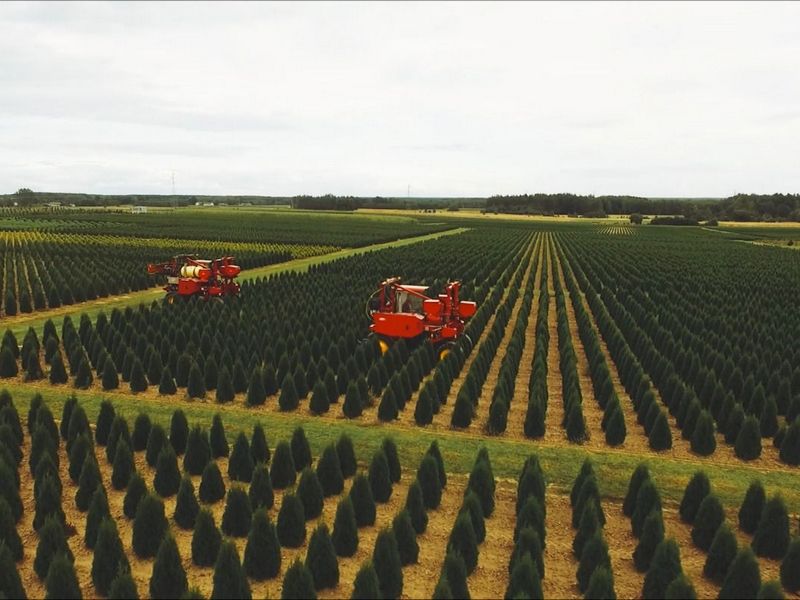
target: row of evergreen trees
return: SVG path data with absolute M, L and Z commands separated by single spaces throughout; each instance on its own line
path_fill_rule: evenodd
M 534 247 L 533 242 L 528 242 L 528 246 L 517 267 L 514 275 L 508 287 L 508 294 L 494 313 L 494 320 L 490 330 L 477 347 L 477 354 L 472 362 L 461 386 L 457 394 L 451 417 L 451 425 L 455 427 L 466 428 L 470 426 L 490 367 L 495 358 L 498 348 L 511 315 L 512 310 L 520 294 L 520 286 L 529 264 Z
M 540 235 L 537 239 L 532 263 L 528 272 L 528 278 L 522 296 L 516 321 L 504 354 L 501 360 L 498 376 L 492 395 L 487 426 L 487 431 L 491 434 L 501 434 L 506 431 L 509 407 L 514 395 L 521 356 L 526 343 L 526 334 L 533 298 L 533 290 L 535 283 L 535 277 L 540 261 L 540 252 L 542 236 Z
M 509 581 L 505 594 L 506 598 L 524 597 L 529 598 L 543 598 L 541 582 L 545 575 L 544 554 L 546 529 L 545 514 L 545 495 L 546 485 L 542 468 L 537 455 L 531 455 L 524 463 L 517 481 L 516 514 L 514 537 L 514 547 L 509 560 Z
M 539 301 L 535 334 L 535 344 L 532 362 L 531 372 L 528 384 L 528 400 L 524 425 L 525 437 L 538 438 L 544 437 L 548 398 L 547 380 L 549 343 L 550 339 L 548 319 L 550 300 L 548 289 L 548 262 L 544 257 L 545 248 L 550 249 L 548 244 L 543 249 L 539 293 Z
M 611 446 L 618 446 L 624 442 L 627 432 L 623 409 L 616 393 L 604 352 L 584 304 L 570 265 L 561 250 L 561 263 L 576 319 L 579 334 L 589 365 L 595 399 L 603 410 L 603 417 L 600 425 L 605 434 L 606 443 Z
M 463 500 L 448 539 L 443 567 L 433 594 L 433 598 L 468 598 L 469 594 L 467 578 L 477 567 L 480 544 L 484 541 L 486 534 L 485 519 L 491 517 L 494 510 L 495 480 L 488 452 L 484 446 L 478 452 L 469 477 Z
M 776 437 L 776 446 L 781 446 L 800 409 L 800 374 L 793 371 L 790 361 L 780 354 L 774 340 L 770 340 L 767 331 L 774 333 L 777 339 L 784 337 L 786 332 L 774 331 L 773 315 L 756 327 L 751 321 L 742 324 L 740 303 L 751 302 L 741 291 L 723 293 L 720 280 L 714 281 L 715 287 L 704 280 L 704 292 L 699 294 L 680 280 L 666 283 L 673 273 L 662 270 L 648 274 L 651 278 L 664 284 L 661 288 L 654 284 L 647 292 L 628 281 L 626 267 L 610 271 L 586 248 L 579 248 L 574 257 L 593 270 L 593 280 L 609 282 L 619 291 L 613 295 L 607 285 L 603 288 L 602 299 L 629 339 L 634 352 L 643 359 L 643 366 L 653 379 L 670 411 L 679 418 L 683 436 L 690 441 L 695 452 L 706 455 L 713 452 L 716 444 L 710 431 L 715 425 L 741 459 L 750 460 L 761 455 L 761 436 Z M 800 449 L 797 445 L 798 425 L 782 458 L 788 463 L 800 459 Z M 763 354 L 755 351 L 755 342 L 763 345 L 772 362 L 766 361 Z M 707 318 L 699 316 L 708 306 L 713 306 L 715 313 Z M 687 413 L 692 414 L 687 427 L 682 424 Z M 749 339 L 742 338 L 743 327 L 751 333 Z M 727 257 L 717 255 L 713 259 L 725 262 Z M 732 295 L 732 299 L 720 302 L 720 297 Z M 787 416 L 782 425 L 779 415 Z M 719 278 L 709 271 L 711 280 Z M 754 289 L 747 294 L 761 293 Z
M 563 290 L 558 272 L 558 260 L 554 244 L 550 243 L 550 265 L 555 293 L 558 337 L 559 361 L 562 383 L 563 419 L 561 425 L 566 431 L 567 437 L 572 443 L 582 443 L 589 439 L 583 412 L 583 401 L 577 368 L 577 360 L 572 341 L 567 314 L 567 309 Z
M 570 497 L 572 512 L 572 526 L 576 531 L 572 547 L 574 556 L 580 561 L 576 574 L 578 588 L 587 598 L 606 598 L 615 597 L 613 572 L 611 566 L 608 544 L 604 537 L 604 527 L 606 520 L 601 502 L 597 478 L 592 461 L 586 458 L 571 488 Z

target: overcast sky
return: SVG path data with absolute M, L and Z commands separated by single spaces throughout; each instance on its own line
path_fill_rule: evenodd
M 11 3 L 0 3 L 0 193 L 25 186 L 36 190 L 105 193 L 170 193 L 173 170 L 177 194 L 302 194 L 406 195 L 409 184 L 412 196 L 484 196 L 496 193 L 557 192 L 659 196 L 722 196 L 737 192 L 800 192 L 800 4 L 716 3 L 411 4 Z

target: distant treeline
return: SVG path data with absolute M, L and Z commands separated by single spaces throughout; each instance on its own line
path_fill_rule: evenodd
M 490 197 L 486 202 L 487 212 L 550 215 L 569 215 L 591 217 L 601 217 L 611 214 L 631 214 L 683 216 L 690 220 L 773 221 L 800 221 L 800 194 L 775 194 L 769 195 L 741 194 L 721 199 L 653 199 L 631 196 L 585 196 L 564 193 L 560 194 L 540 194 Z
M 290 205 L 297 209 L 350 211 L 360 208 L 430 210 L 455 210 L 459 208 L 482 208 L 486 211 L 499 213 L 601 217 L 611 214 L 632 214 L 678 216 L 697 221 L 720 220 L 745 221 L 800 221 L 800 194 L 738 194 L 732 197 L 715 199 L 649 198 L 619 195 L 592 196 L 566 193 L 495 196 L 488 198 L 419 198 L 338 196 L 334 195 L 313 196 L 303 195 L 291 197 L 273 196 L 250 196 L 162 195 L 144 194 L 114 195 L 38 192 L 23 188 L 12 194 L 0 195 L 0 206 L 29 206 L 53 204 L 83 206 L 139 205 L 144 206 L 185 206 L 197 204 L 234 205 Z

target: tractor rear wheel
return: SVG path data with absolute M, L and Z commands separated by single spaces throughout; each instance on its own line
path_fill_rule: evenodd
M 180 301 L 180 295 L 174 292 L 168 292 L 164 298 L 164 303 L 170 305 L 175 304 Z
M 436 349 L 437 354 L 440 361 L 445 359 L 449 354 L 455 346 L 455 342 L 450 341 L 439 345 Z
M 382 338 L 378 338 L 378 344 L 382 355 L 387 353 L 390 347 L 390 345 L 388 341 Z

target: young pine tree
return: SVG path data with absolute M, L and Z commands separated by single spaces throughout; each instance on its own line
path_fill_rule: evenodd
M 281 563 L 281 551 L 275 526 L 269 519 L 266 510 L 260 509 L 254 513 L 251 528 L 248 536 L 243 559 L 243 566 L 247 576 L 258 581 L 274 578 L 279 574 Z

